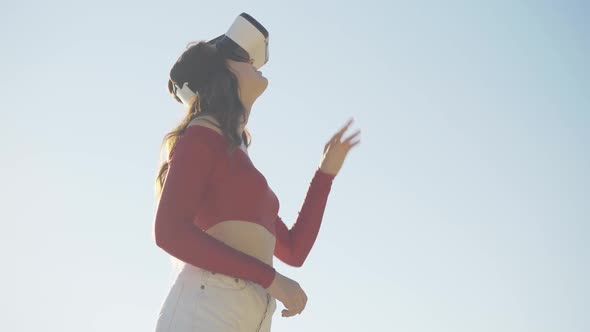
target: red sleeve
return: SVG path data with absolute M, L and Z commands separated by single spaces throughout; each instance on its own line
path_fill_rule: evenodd
M 278 215 L 275 222 L 275 229 L 276 241 L 274 255 L 279 258 L 283 262 L 292 266 L 302 266 L 312 247 L 318 235 L 326 204 L 333 180 L 335 176 L 324 172 L 318 167 L 310 184 L 303 204 L 298 214 L 298 218 L 290 230 Z
M 170 154 L 169 169 L 162 190 L 155 215 L 154 228 L 154 237 L 157 245 L 169 254 L 191 265 L 212 271 L 256 282 L 265 288 L 269 287 L 274 278 L 276 270 L 271 266 L 256 258 L 231 247 L 211 236 L 195 225 L 193 221 L 204 194 L 205 185 L 214 168 L 216 157 L 212 148 L 201 138 L 186 134 L 178 139 Z

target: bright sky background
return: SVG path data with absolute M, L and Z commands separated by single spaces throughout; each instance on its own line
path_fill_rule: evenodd
M 275 258 L 276 269 L 299 282 L 310 298 L 303 314 L 283 319 L 278 306 L 273 319 L 273 331 L 402 331 L 406 332 L 563 331 L 590 331 L 590 245 L 590 149 L 590 6 L 585 1 L 414 1 L 410 2 L 276 1 L 159 1 L 51 1 L 4 1 L 0 10 L 1 61 L 0 114 L 2 184 L 1 295 L 2 328 L 7 331 L 151 331 L 173 276 L 169 256 L 151 239 L 155 206 L 153 199 L 160 141 L 183 117 L 183 107 L 167 94 L 168 72 L 189 41 L 209 39 L 224 33 L 237 15 L 248 11 L 270 31 L 270 60 L 262 69 L 270 84 L 255 104 L 248 126 L 254 138 L 249 154 L 281 201 L 280 215 L 289 226 L 294 222 L 326 141 L 352 116 L 356 119 L 348 133 L 361 129 L 361 143 L 350 153 L 333 184 L 318 240 L 303 268 L 289 267 Z

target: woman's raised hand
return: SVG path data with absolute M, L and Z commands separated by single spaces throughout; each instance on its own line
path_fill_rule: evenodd
M 350 149 L 360 143 L 360 139 L 352 143 L 352 139 L 356 137 L 360 133 L 360 129 L 342 141 L 341 140 L 344 133 L 353 122 L 353 118 L 350 118 L 346 125 L 336 133 L 332 137 L 325 145 L 320 165 L 320 169 L 324 172 L 333 175 L 337 174 L 342 166 L 344 160 Z
M 281 302 L 287 308 L 282 310 L 282 317 L 290 317 L 301 313 L 305 307 L 307 300 L 306 294 L 297 282 L 284 276 L 277 271 L 272 283 L 267 289 L 268 293 Z

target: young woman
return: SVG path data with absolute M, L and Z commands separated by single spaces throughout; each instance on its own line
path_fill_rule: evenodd
M 188 104 L 186 117 L 174 130 L 165 136 L 164 141 L 169 151 L 168 158 L 161 167 L 156 182 L 156 188 L 159 198 L 155 215 L 154 234 L 156 244 L 183 264 L 162 305 L 156 324 L 156 332 L 208 331 L 270 331 L 271 319 L 279 300 L 285 307 L 281 316 L 287 317 L 302 313 L 308 298 L 298 283 L 274 270 L 273 255 L 291 266 L 301 266 L 310 252 L 318 233 L 333 179 L 338 173 L 349 150 L 361 141 L 352 141 L 361 131 L 342 139 L 352 119 L 325 144 L 321 160 L 310 183 L 303 205 L 293 226 L 289 229 L 278 215 L 279 200 L 247 155 L 251 137 L 246 127 L 253 103 L 266 89 L 269 81 L 253 65 L 252 61 L 232 57 L 220 52 L 214 45 L 202 41 L 189 46 L 172 68 L 168 85 L 169 91 L 177 101 L 181 101 L 176 93 L 179 87 L 188 88 L 196 95 Z

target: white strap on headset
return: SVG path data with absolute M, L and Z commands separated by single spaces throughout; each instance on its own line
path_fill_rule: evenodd
M 177 97 L 181 100 L 184 105 L 189 106 L 192 99 L 193 98 L 197 96 L 197 94 L 191 90 L 188 86 L 188 82 L 185 82 L 182 87 L 183 88 L 177 87 L 179 86 L 175 84 L 175 89 L 176 87 L 175 93 Z

